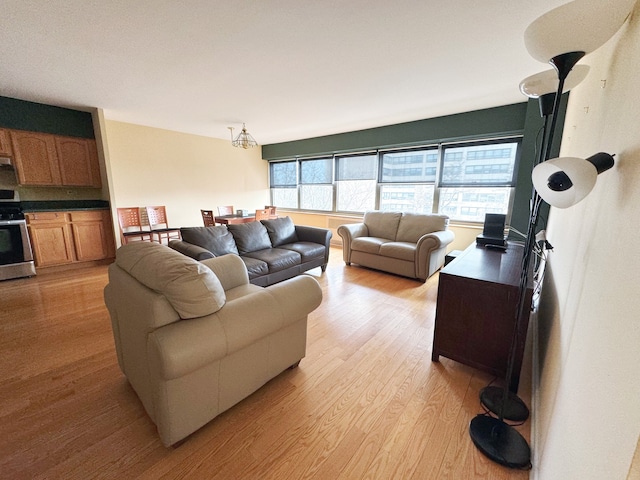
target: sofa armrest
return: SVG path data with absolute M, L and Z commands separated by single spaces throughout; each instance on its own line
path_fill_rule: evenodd
M 240 350 L 273 333 L 304 318 L 319 306 L 322 299 L 321 289 L 316 280 L 308 276 L 298 276 L 228 302 L 217 312 L 200 318 L 178 322 L 156 330 L 149 335 L 148 346 L 153 371 L 162 378 L 168 379 L 178 378 Z
M 169 247 L 185 255 L 200 261 L 206 259 L 216 257 L 213 253 L 206 249 L 196 245 L 180 240 L 170 240 L 169 243 Z
M 346 264 L 351 264 L 351 242 L 356 238 L 366 236 L 368 235 L 368 229 L 365 223 L 354 223 L 352 224 L 348 224 L 340 225 L 337 230 L 337 233 L 341 236 L 343 245 L 343 259 Z
M 329 260 L 330 247 L 330 243 L 332 236 L 332 230 L 316 227 L 296 225 L 295 227 L 297 236 L 299 241 L 314 242 L 325 246 L 325 254 L 324 265 L 326 266 Z
M 423 235 L 418 241 L 416 245 L 416 273 L 418 278 L 425 280 L 439 268 L 443 265 L 447 245 L 451 243 L 455 237 L 454 233 L 450 230 L 444 230 Z
M 228 254 L 219 257 L 209 258 L 201 260 L 201 263 L 207 266 L 213 271 L 220 281 L 225 291 L 249 283 L 248 273 L 245 264 L 240 257 L 234 254 Z

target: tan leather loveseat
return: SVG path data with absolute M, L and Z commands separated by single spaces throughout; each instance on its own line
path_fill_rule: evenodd
M 167 447 L 184 438 L 255 391 L 272 378 L 297 363 L 305 356 L 306 344 L 307 315 L 321 304 L 322 292 L 315 278 L 304 275 L 265 288 L 250 284 L 244 263 L 237 255 L 226 255 L 199 262 L 163 245 L 145 242 L 123 245 L 116 253 L 116 261 L 109 268 L 109 282 L 104 291 L 105 302 L 110 313 L 119 365 L 157 427 L 162 443 Z
M 454 238 L 453 232 L 448 229 L 448 217 L 444 215 L 430 214 L 419 214 L 395 212 L 370 211 L 365 213 L 362 223 L 340 225 L 337 231 L 343 242 L 343 259 L 347 265 L 355 264 L 425 281 L 443 265 L 447 246 Z

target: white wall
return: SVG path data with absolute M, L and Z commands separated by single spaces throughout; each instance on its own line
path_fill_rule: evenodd
M 539 388 L 534 392 L 535 410 L 535 436 L 533 445 L 534 477 L 542 480 L 591 479 L 624 479 L 627 475 L 640 430 L 640 204 L 640 6 L 636 6 L 632 19 L 607 44 L 580 61 L 592 67 L 587 79 L 571 92 L 561 155 L 585 158 L 600 151 L 616 154 L 616 167 L 600 175 L 595 189 L 584 201 L 568 209 L 552 209 L 548 226 L 548 238 L 555 249 L 550 255 L 540 306 L 540 363 Z
M 165 205 L 170 226 L 202 226 L 201 208 L 216 210 L 217 205 L 232 205 L 237 209 L 255 210 L 269 204 L 268 165 L 261 157 L 261 148 L 245 149 L 233 147 L 229 141 L 113 121 L 104 120 L 105 151 L 113 212 L 118 207 Z

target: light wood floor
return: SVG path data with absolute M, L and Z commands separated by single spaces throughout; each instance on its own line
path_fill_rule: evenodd
M 117 366 L 108 314 L 103 303 L 102 290 L 107 282 L 107 267 L 97 267 L 0 282 L 0 479 L 180 478 L 261 479 L 526 479 L 529 472 L 510 470 L 488 461 L 473 445 L 467 433 L 469 421 L 481 410 L 477 393 L 493 378 L 445 358 L 436 364 L 430 360 L 438 275 L 424 283 L 343 264 L 340 249 L 331 249 L 332 260 L 324 275 L 317 268 L 310 272 L 323 286 L 324 302 L 309 318 L 307 355 L 297 369 L 287 371 L 174 448 L 164 448 L 158 440 L 155 428 Z M 520 430 L 528 438 L 530 420 Z

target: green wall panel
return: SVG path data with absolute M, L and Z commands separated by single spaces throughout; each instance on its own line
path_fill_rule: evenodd
M 93 122 L 91 113 L 10 98 L 0 96 L 0 127 L 23 130 L 87 138 L 94 138 Z

